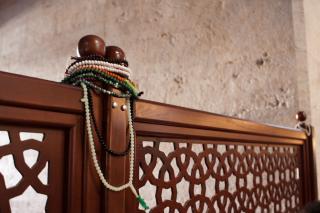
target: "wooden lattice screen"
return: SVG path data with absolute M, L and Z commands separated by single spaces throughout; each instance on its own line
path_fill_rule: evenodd
M 309 141 L 305 134 L 297 130 L 275 127 L 189 109 L 144 101 L 138 103 L 137 108 L 136 128 L 138 139 L 138 151 L 139 167 L 137 184 L 140 189 L 140 193 L 148 197 L 149 202 L 153 207 L 153 212 L 189 212 L 297 212 L 308 201 L 314 199 L 315 195 L 313 188 L 312 164 L 309 158 L 312 154 Z
M 134 123 L 137 138 L 136 145 L 135 185 L 146 199 L 151 208 L 150 212 L 297 212 L 305 203 L 314 199 L 316 195 L 314 183 L 311 141 L 304 132 L 292 129 L 276 127 L 238 119 L 147 101 L 139 100 L 136 105 L 136 117 Z M 38 202 L 43 212 L 142 212 L 130 191 L 114 192 L 106 191 L 97 178 L 89 155 L 83 120 L 83 110 L 81 102 L 82 91 L 78 88 L 38 79 L 0 72 L 0 213 L 15 212 L 26 212 L 16 208 L 21 202 L 19 195 L 27 193 L 32 199 L 30 203 Z M 111 104 L 114 100 L 121 105 L 123 100 L 95 95 L 94 100 L 96 118 L 112 149 L 123 150 L 127 145 L 127 114 L 118 109 L 112 109 Z M 114 184 L 122 184 L 128 179 L 128 157 L 107 157 L 97 144 L 101 164 L 109 181 Z M 5 163 L 6 167 L 16 171 L 16 176 L 10 176 L 10 171 L 2 169 L 1 163 Z M 34 157 L 26 160 L 27 155 Z

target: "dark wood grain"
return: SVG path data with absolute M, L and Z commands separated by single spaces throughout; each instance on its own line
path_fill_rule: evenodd
M 107 118 L 106 122 L 107 128 L 106 134 L 107 136 L 107 141 L 110 149 L 116 151 L 120 152 L 126 149 L 128 145 L 127 128 L 128 130 L 127 114 L 125 110 L 125 112 L 120 110 L 120 106 L 125 105 L 125 100 L 123 99 L 111 97 L 106 100 Z M 114 156 L 108 155 L 106 161 L 106 173 L 109 181 L 111 185 L 119 186 L 127 183 L 128 179 L 128 156 Z M 106 199 L 105 206 L 106 212 L 117 212 L 121 213 L 127 212 L 125 203 L 126 201 L 125 197 L 126 191 L 115 192 L 108 190 L 106 195 Z M 116 102 L 119 106 L 116 108 L 112 108 L 112 102 Z M 117 205 L 110 205 L 113 203 L 117 203 Z
M 289 138 L 302 139 L 306 139 L 306 135 L 301 131 L 296 130 L 278 126 L 275 126 L 258 123 L 251 121 L 234 118 L 206 112 L 160 103 L 150 101 L 140 100 L 137 102 L 136 113 L 136 120 L 137 122 L 161 124 L 175 126 L 180 126 L 203 129 L 221 129 L 225 131 L 240 132 L 251 134 L 271 136 L 276 136 Z
M 244 144 L 240 142 L 227 143 L 223 141 L 212 141 L 150 137 L 139 137 L 138 147 L 141 156 L 152 156 L 148 161 L 146 157 L 138 158 L 138 164 L 143 174 L 137 183 L 137 187 L 143 188 L 147 182 L 157 188 L 156 192 L 149 191 L 149 196 L 155 197 L 157 205 L 152 207 L 151 212 L 160 212 L 169 207 L 170 211 L 189 212 L 254 212 L 259 208 L 264 212 L 284 212 L 298 212 L 302 206 L 301 179 L 296 179 L 296 168 L 301 171 L 300 156 L 301 146 L 295 145 Z M 178 185 L 182 184 L 183 180 L 188 183 L 186 186 L 188 199 L 184 202 L 179 201 L 178 197 L 183 196 Z M 171 196 L 163 199 L 163 191 L 171 191 Z M 163 145 L 175 147 L 170 150 L 164 150 Z M 198 186 L 202 191 L 194 189 Z M 157 166 L 160 162 L 161 167 Z
M 15 187 L 6 190 L 0 189 L 2 192 L 1 199 L 7 201 L 11 198 L 21 194 L 30 184 L 37 192 L 48 195 L 47 212 L 65 211 L 72 212 L 81 212 L 82 188 L 78 186 L 82 184 L 82 164 L 83 162 L 82 155 L 77 153 L 83 153 L 81 141 L 82 117 L 77 115 L 63 114 L 65 113 L 42 111 L 43 110 L 4 106 L 0 106 L 0 129 L 9 132 L 11 144 L 0 147 L 0 158 L 9 154 L 13 154 L 16 166 L 23 177 L 22 181 Z M 22 152 L 28 149 L 33 149 L 39 151 L 39 158 L 36 165 L 30 169 L 25 164 L 23 159 Z M 38 132 L 44 134 L 44 141 L 40 143 L 38 142 L 20 142 L 19 132 Z M 49 181 L 48 186 L 44 186 L 37 178 L 38 173 L 42 170 L 46 162 L 49 162 Z M 7 212 L 7 210 L 2 211 Z
M 300 178 L 289 183 L 280 179 L 279 188 L 285 190 L 286 194 L 272 188 L 276 185 L 270 180 L 265 187 L 274 192 L 275 198 L 266 199 L 262 202 L 256 202 L 253 206 L 261 205 L 265 209 L 273 202 L 279 203 L 277 199 L 287 199 L 286 195 L 295 195 L 297 205 L 285 204 L 289 212 L 295 212 L 306 203 L 317 197 L 313 158 L 312 136 L 308 136 L 304 131 L 258 123 L 181 107 L 148 101 L 138 100 L 136 107 L 136 117 L 134 123 L 137 139 L 136 146 L 135 187 L 142 188 L 148 179 L 157 189 L 155 194 L 148 194 L 157 200 L 157 205 L 152 207 L 152 212 L 162 212 L 164 208 L 169 207 L 171 213 L 175 209 L 182 213 L 191 208 L 193 212 L 201 212 L 207 204 L 218 202 L 216 198 L 207 198 L 203 195 L 194 195 L 193 188 L 198 184 L 202 190 L 209 190 L 204 181 L 209 171 L 214 172 L 209 158 L 204 156 L 210 153 L 219 160 L 217 168 L 226 169 L 226 164 L 233 166 L 233 175 L 239 179 L 244 175 L 237 169 L 237 164 L 232 164 L 234 155 L 254 171 L 258 165 L 272 176 L 272 169 L 283 172 L 288 169 L 292 178 L 295 169 L 299 169 Z M 88 142 L 83 120 L 82 91 L 78 88 L 35 78 L 0 72 L 0 128 L 11 132 L 13 144 L 0 147 L 0 157 L 12 153 L 17 155 L 16 160 L 18 166 L 25 175 L 24 180 L 16 189 L 8 190 L 4 188 L 4 180 L 0 173 L 0 213 L 10 212 L 8 198 L 18 194 L 29 184 L 33 185 L 37 190 L 49 195 L 48 212 L 140 212 L 137 202 L 130 191 L 112 192 L 104 188 L 94 170 L 88 147 Z M 100 130 L 105 133 L 108 145 L 111 149 L 119 151 L 124 150 L 128 142 L 128 130 L 126 113 L 117 108 L 111 109 L 111 101 L 117 101 L 119 106 L 123 104 L 123 100 L 95 94 L 93 98 L 95 116 Z M 108 180 L 111 184 L 120 185 L 127 181 L 129 169 L 128 157 L 116 157 L 107 155 L 96 140 L 96 144 L 99 161 Z M 183 162 L 178 162 L 181 175 L 177 180 L 169 164 L 173 157 L 178 158 L 183 151 L 188 155 L 187 159 L 192 159 L 196 163 L 193 170 L 200 169 L 200 176 L 187 176 Z M 49 136 L 47 146 L 41 146 L 31 142 L 28 146 L 20 144 L 16 133 L 23 130 L 40 131 Z M 41 186 L 33 177 L 42 167 L 47 158 L 57 163 L 52 176 L 56 182 L 48 187 Z M 18 153 L 30 147 L 39 150 L 43 153 L 36 167 L 31 170 L 25 167 Z M 175 200 L 179 192 L 174 190 L 177 182 L 183 175 L 191 184 L 188 192 L 190 199 L 185 205 Z M 169 156 L 161 154 L 161 146 L 171 142 L 175 147 Z M 158 171 L 159 177 L 151 177 L 157 157 L 165 164 Z M 168 189 L 172 190 L 172 200 L 162 200 L 161 192 Z M 156 180 L 163 178 L 168 170 L 172 185 Z M 190 147 L 199 144 L 205 148 L 199 154 L 195 153 Z M 225 176 L 213 173 L 216 180 L 228 184 Z M 242 211 L 253 212 L 252 206 L 240 203 Z M 220 212 L 227 211 L 227 204 L 219 201 L 218 207 Z M 227 151 L 224 155 L 217 152 L 217 146 L 225 146 Z M 201 159 L 206 159 L 207 170 L 199 168 Z M 220 191 L 219 197 L 228 197 L 234 201 L 227 192 Z M 151 141 L 155 147 L 142 146 L 145 141 Z M 257 184 L 252 190 L 259 194 L 261 187 Z M 148 165 L 145 159 L 149 153 L 153 157 Z M 237 195 L 246 188 L 238 187 L 234 193 Z M 178 144 L 186 144 L 186 149 L 180 148 Z M 244 147 L 243 151 L 235 150 L 235 147 Z M 254 147 L 261 152 L 253 154 Z M 214 212 L 209 204 L 208 212 Z M 266 153 L 266 148 L 275 152 Z M 143 173 L 139 174 L 139 166 Z M 263 174 L 256 172 L 257 176 Z M 199 207 L 195 204 L 199 201 Z
M 191 138 L 196 139 L 206 139 L 217 140 L 222 139 L 226 141 L 241 141 L 249 143 L 256 143 L 258 142 L 272 144 L 296 144 L 303 145 L 303 140 L 294 139 L 275 136 L 265 136 L 253 134 L 238 133 L 221 130 L 215 130 L 199 129 L 187 127 L 181 127 L 161 125 L 145 123 L 136 122 L 135 125 L 137 133 L 142 136 L 151 136 L 179 138 L 183 138 L 187 139 Z
M 0 104 L 7 105 L 20 106 L 26 108 L 35 108 L 44 110 L 48 110 L 81 114 L 83 112 L 82 107 L 82 103 L 79 101 L 82 96 L 82 92 L 80 88 L 75 87 L 55 82 L 24 76 L 9 73 L 1 72 L 0 70 L 0 83 L 1 87 L 0 94 Z

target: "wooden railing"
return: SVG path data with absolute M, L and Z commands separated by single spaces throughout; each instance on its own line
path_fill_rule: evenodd
M 136 133 L 136 148 L 135 185 L 151 207 L 151 212 L 220 212 L 297 212 L 303 205 L 316 197 L 312 156 L 311 137 L 301 130 L 277 127 L 189 109 L 149 101 L 139 100 L 136 104 L 136 114 L 134 122 Z M 89 153 L 83 118 L 82 91 L 78 88 L 49 81 L 0 72 L 0 133 L 7 133 L 8 143 L 0 143 L 0 213 L 8 213 L 16 201 L 15 197 L 25 192 L 31 186 L 37 194 L 45 195 L 46 212 L 140 212 L 138 204 L 130 191 L 113 192 L 104 189 L 94 170 Z M 113 101 L 121 105 L 123 100 L 106 96 L 94 95 L 95 116 L 100 128 L 105 134 L 109 147 L 115 150 L 124 150 L 128 143 L 126 114 L 118 108 L 111 108 Z M 97 142 L 99 160 L 109 181 L 116 185 L 125 183 L 128 178 L 128 157 L 116 157 L 105 155 Z M 20 180 L 8 187 L 8 177 L 1 169 L 1 161 L 8 155 L 13 155 L 14 166 L 21 175 Z M 24 152 L 31 149 L 37 151 L 39 155 L 32 167 L 24 161 Z M 41 139 L 23 139 L 20 134 L 25 132 L 43 134 Z M 41 179 L 38 175 L 47 167 L 47 178 Z

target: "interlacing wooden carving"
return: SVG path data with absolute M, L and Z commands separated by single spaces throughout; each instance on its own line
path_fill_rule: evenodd
M 151 208 L 151 212 L 266 212 L 296 212 L 300 209 L 302 200 L 299 173 L 300 169 L 301 147 L 293 145 L 287 146 L 259 144 L 249 144 L 200 141 L 152 138 L 145 138 L 139 137 L 138 148 L 139 179 L 136 183 L 140 193 L 146 198 Z
M 0 126 L 0 193 L 1 197 L 0 202 L 0 213 L 19 212 L 46 212 L 46 209 L 54 209 L 53 205 L 58 212 L 62 210 L 64 196 L 53 196 L 62 193 L 62 188 L 65 171 L 63 152 L 64 154 L 64 134 L 62 130 L 29 128 L 16 126 Z

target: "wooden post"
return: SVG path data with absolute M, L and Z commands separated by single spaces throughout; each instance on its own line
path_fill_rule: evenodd
M 127 134 L 127 115 L 126 111 L 120 110 L 121 106 L 125 104 L 125 100 L 120 98 L 110 97 L 107 101 L 107 108 L 106 110 L 107 114 L 105 114 L 107 117 L 106 121 L 107 129 L 106 133 L 108 145 L 111 150 L 120 151 L 124 150 L 128 147 Z M 117 186 L 125 184 L 128 180 L 127 175 L 128 171 L 128 155 L 124 156 L 117 156 L 107 155 L 106 160 L 106 174 L 109 182 L 113 185 Z M 116 192 L 110 190 L 106 190 L 105 207 L 105 212 L 112 213 L 110 212 L 125 213 L 125 190 Z M 111 106 L 115 102 L 118 106 L 114 108 Z
M 126 105 L 126 100 L 123 98 L 118 98 L 110 96 L 106 99 L 106 113 L 105 113 L 106 137 L 107 143 L 110 149 L 117 152 L 121 152 L 127 149 L 129 141 L 128 130 L 128 119 Z M 128 182 L 129 178 L 129 153 L 124 156 L 119 156 L 107 155 L 105 164 L 106 172 L 105 172 L 109 182 L 110 183 L 115 186 L 123 185 Z M 116 192 L 106 189 L 104 207 L 106 212 L 110 213 L 114 212 L 121 213 L 130 212 L 126 200 L 127 195 L 133 193 L 128 189 Z M 114 46 L 107 46 L 105 56 L 111 62 L 125 66 L 129 66 L 125 58 L 125 54 L 121 48 Z M 115 88 L 110 90 L 118 92 Z
M 304 179 L 305 199 L 304 197 L 305 202 L 316 200 L 318 196 L 317 187 L 316 165 L 315 146 L 314 136 L 313 131 L 313 127 L 305 122 L 307 118 L 306 113 L 302 111 L 298 111 L 296 115 L 296 119 L 298 122 L 296 126 L 299 129 L 304 130 L 307 136 L 307 138 L 304 144 L 303 149 L 303 157 L 305 161 L 305 165 L 303 165 L 304 173 L 303 175 Z
M 118 98 L 101 93 L 94 96 L 94 111 L 98 127 L 104 136 L 105 142 L 110 150 L 117 152 L 121 152 L 127 149 L 129 141 L 128 140 L 128 123 L 127 110 L 122 107 L 126 105 L 126 100 L 123 98 Z M 85 166 L 86 184 L 85 201 L 89 204 L 85 206 L 85 212 L 113 212 L 122 213 L 126 212 L 126 193 L 129 190 L 124 190 L 117 192 L 106 189 L 101 183 L 94 169 L 89 151 L 87 148 L 85 155 L 88 160 Z M 109 62 L 119 64 L 124 66 L 128 66 L 128 63 L 125 58 L 125 54 L 121 48 L 114 46 L 105 46 L 104 40 L 97 36 L 93 35 L 87 35 L 80 39 L 78 43 L 78 52 L 81 57 L 94 56 L 100 57 L 105 59 Z M 128 182 L 129 166 L 129 154 L 122 156 L 116 156 L 112 155 L 103 149 L 100 144 L 97 142 L 95 144 L 97 148 L 97 155 L 100 156 L 99 163 L 104 171 L 104 175 L 106 179 L 111 185 L 118 186 L 122 185 Z M 105 86 L 99 82 L 96 83 L 108 90 L 119 92 L 111 87 Z M 95 137 L 95 141 L 99 141 L 97 137 Z

